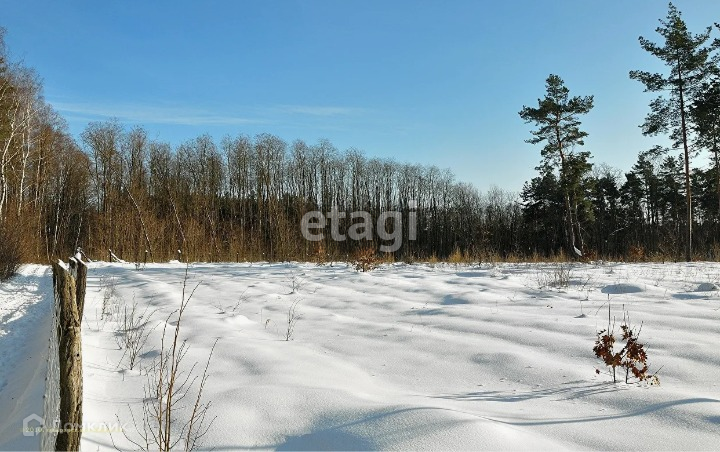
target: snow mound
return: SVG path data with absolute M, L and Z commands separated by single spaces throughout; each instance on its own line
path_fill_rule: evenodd
M 464 278 L 477 278 L 484 277 L 488 276 L 488 272 L 482 271 L 470 271 L 466 272 L 462 272 L 456 273 L 456 276 Z
M 698 285 L 697 289 L 694 291 L 699 292 L 704 292 L 715 291 L 720 290 L 720 286 L 719 288 L 718 285 L 713 283 L 706 282 Z
M 356 417 L 350 414 L 349 421 L 336 425 L 325 425 L 313 426 L 310 433 L 286 438 L 284 442 L 277 447 L 277 451 L 356 450 L 383 450 L 390 449 L 413 450 L 447 450 L 450 443 L 460 450 L 521 450 L 531 443 L 534 450 L 561 450 L 568 447 L 564 442 L 544 437 L 536 433 L 523 431 L 510 425 L 485 419 L 479 416 L 439 407 L 398 406 L 382 409 Z
M 601 291 L 602 293 L 609 294 L 620 294 L 639 293 L 645 291 L 642 287 L 632 284 L 621 283 L 619 284 L 614 284 L 605 286 Z
M 444 297 L 443 296 L 442 305 L 456 305 L 471 304 L 471 301 L 467 298 L 467 294 L 449 294 Z
M 232 315 L 227 317 L 223 320 L 227 323 L 231 323 L 237 325 L 250 325 L 255 324 L 257 323 L 251 320 L 247 317 L 243 315 Z

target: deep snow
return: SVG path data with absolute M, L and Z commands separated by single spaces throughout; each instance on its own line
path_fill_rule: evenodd
M 344 264 L 320 267 L 310 264 L 190 264 L 188 286 L 200 283 L 183 321 L 181 333 L 191 347 L 184 364 L 203 366 L 214 340 L 219 339 L 211 364 L 205 396 L 216 419 L 203 444 L 218 450 L 253 449 L 572 449 L 717 450 L 720 443 L 720 292 L 720 265 L 712 263 L 672 264 L 574 264 L 568 288 L 549 287 L 557 270 L 555 264 L 510 264 L 471 266 L 391 264 L 369 273 L 358 273 Z M 150 265 L 138 272 L 133 264 L 94 264 L 90 266 L 83 330 L 85 423 L 94 425 L 124 423 L 130 438 L 139 439 L 129 411 L 140 417 L 147 369 L 156 355 L 163 325 L 180 302 L 185 265 L 178 263 Z M 651 370 L 660 369 L 661 386 L 614 383 L 592 351 L 597 330 L 607 327 L 607 301 L 619 323 L 625 309 L 636 326 L 642 324 L 641 341 L 647 344 Z M 137 368 L 130 371 L 116 340 L 118 327 L 114 318 L 101 319 L 102 303 L 108 294 L 114 304 L 137 302 L 142 312 L 148 306 L 154 329 Z M 131 447 L 121 432 L 87 431 L 83 436 L 83 450 L 114 450 L 113 442 L 122 449 Z M 288 307 L 297 300 L 300 314 L 292 341 L 284 341 Z M 10 381 L 16 378 L 14 371 L 4 371 Z M 171 315 L 167 333 L 174 329 Z M 28 332 L 37 325 L 23 324 Z
M 40 446 L 40 436 L 23 436 L 22 420 L 32 414 L 43 416 L 43 402 L 52 313 L 52 279 L 50 267 L 34 265 L 26 265 L 21 268 L 16 276 L 5 282 L 0 284 L 0 450 L 37 450 Z

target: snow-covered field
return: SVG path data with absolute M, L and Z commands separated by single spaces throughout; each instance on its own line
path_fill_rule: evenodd
M 39 448 L 39 436 L 23 436 L 22 419 L 31 414 L 42 415 L 49 340 L 50 336 L 52 313 L 52 277 L 50 268 L 36 265 L 28 265 L 21 268 L 18 275 L 7 282 L 0 284 L 0 450 L 35 450 Z
M 310 264 L 190 264 L 188 287 L 200 284 L 184 316 L 180 335 L 189 342 L 186 369 L 197 361 L 200 374 L 213 344 L 218 338 L 204 395 L 215 420 L 202 445 L 219 450 L 254 449 L 302 450 L 307 449 L 571 449 L 718 450 L 720 446 L 720 291 L 720 265 L 708 263 L 678 264 L 607 264 L 595 265 L 573 264 L 568 287 L 551 287 L 558 269 L 553 264 L 513 264 L 472 266 L 392 264 L 368 273 L 358 273 L 344 264 L 320 267 Z M 139 272 L 130 264 L 91 264 L 83 328 L 84 380 L 84 417 L 87 425 L 124 423 L 129 436 L 137 440 L 148 367 L 156 357 L 165 320 L 169 335 L 175 327 L 171 313 L 180 306 L 185 265 L 174 263 L 151 265 Z M 660 385 L 614 383 L 592 351 L 597 330 L 607 327 L 607 302 L 619 324 L 625 309 L 636 326 L 642 324 L 641 341 L 647 344 L 651 372 L 660 369 Z M 140 312 L 154 312 L 150 321 L 154 328 L 136 368 L 129 371 L 127 354 L 118 348 L 118 325 L 112 317 L 100 318 L 105 299 L 107 305 L 137 302 Z M 83 435 L 83 450 L 108 450 L 132 448 L 122 433 L 90 431 Z M 295 301 L 300 315 L 291 341 L 285 341 L 288 309 Z M 0 377 L 12 382 L 16 370 L 1 368 Z M 188 400 L 178 419 L 189 412 L 193 401 Z

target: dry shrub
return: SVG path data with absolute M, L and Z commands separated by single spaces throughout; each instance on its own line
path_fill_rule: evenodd
M 403 259 L 405 263 L 409 265 L 413 265 L 417 260 L 417 259 L 414 253 L 408 253 L 406 254 L 405 254 Z
M 0 281 L 5 281 L 15 274 L 21 263 L 21 255 L 19 242 L 16 236 L 8 231 L 7 228 L 0 227 Z
M 317 242 L 317 246 L 311 257 L 312 261 L 318 266 L 325 266 L 328 262 L 328 254 L 324 245 L 322 242 Z
M 380 260 L 381 263 L 389 264 L 393 264 L 397 262 L 396 261 L 395 254 L 391 252 L 386 252 L 381 255 Z
M 610 325 L 610 306 L 608 306 L 608 329 L 599 331 L 593 349 L 597 357 L 602 359 L 606 366 L 612 369 L 613 383 L 617 382 L 615 370 L 619 367 L 625 369 L 625 382 L 628 383 L 631 375 L 639 381 L 647 381 L 652 385 L 659 385 L 659 379 L 657 374 L 648 374 L 647 354 L 643 344 L 638 341 L 641 328 L 636 332 L 634 328 L 629 325 L 629 320 L 625 312 L 621 326 L 622 335 L 620 339 L 626 343 L 619 351 L 615 351 L 616 340 L 613 329 Z M 595 373 L 599 374 L 601 370 L 597 369 Z
M 451 263 L 457 264 L 461 263 L 465 261 L 465 258 L 462 252 L 459 247 L 456 246 L 453 251 L 448 257 L 448 262 Z
M 118 325 L 116 340 L 120 348 L 125 350 L 120 361 L 127 356 L 129 369 L 132 370 L 137 362 L 139 357 L 147 342 L 151 333 L 154 329 L 149 326 L 150 319 L 155 311 L 148 313 L 149 307 L 147 307 L 141 312 L 136 301 L 134 299 L 133 302 L 129 307 L 126 303 L 123 307 L 118 309 L 119 314 L 117 319 Z
M 129 430 L 122 430 L 124 437 L 141 451 L 157 450 L 166 452 L 182 449 L 186 451 L 193 451 L 201 447 L 201 441 L 216 420 L 207 418 L 212 402 L 203 402 L 204 391 L 209 375 L 209 365 L 217 343 L 216 339 L 209 353 L 205 368 L 200 376 L 195 370 L 197 362 L 187 369 L 183 362 L 188 350 L 187 339 L 179 340 L 184 313 L 200 284 L 199 282 L 190 292 L 188 285 L 188 265 L 185 270 L 180 307 L 170 315 L 164 323 L 159 352 L 153 363 L 146 371 L 147 381 L 144 388 L 145 397 L 142 401 L 142 418 L 137 420 L 131 410 L 131 418 L 135 428 L 135 437 L 131 437 Z M 174 333 L 167 333 L 167 326 L 174 315 Z M 191 407 L 189 412 L 181 409 Z
M 495 251 L 488 251 L 481 256 L 480 262 L 487 263 L 493 265 L 498 262 L 500 262 L 503 260 L 501 255 Z
M 584 253 L 581 259 L 584 262 L 590 262 L 597 261 L 599 258 L 598 252 L 593 249 L 589 249 L 584 252 Z
M 711 248 L 712 258 L 712 260 L 716 262 L 720 261 L 720 243 L 716 242 L 714 242 Z
M 542 257 L 535 249 L 530 257 L 529 256 L 528 262 L 537 263 L 542 262 L 544 259 L 543 255 Z
M 289 341 L 293 338 L 296 324 L 301 317 L 301 315 L 297 308 L 300 300 L 296 300 L 288 307 L 287 318 L 287 326 L 285 336 L 285 340 Z
M 521 256 L 513 252 L 509 252 L 504 258 L 504 262 L 509 263 L 519 263 L 527 261 Z
M 564 249 L 560 249 L 557 253 L 555 253 L 550 257 L 549 261 L 557 263 L 570 261 L 570 260 L 566 254 Z
M 529 254 L 524 254 L 510 253 L 506 259 L 500 259 L 507 262 L 544 263 L 567 263 L 575 260 L 573 259 L 568 259 L 563 249 L 559 249 L 561 250 L 547 254 L 542 254 L 535 250 Z
M 536 276 L 537 283 L 539 288 L 550 287 L 559 289 L 568 287 L 572 276 L 572 268 L 570 264 L 564 263 L 561 262 L 540 270 Z
M 641 262 L 647 260 L 647 256 L 644 247 L 632 245 L 628 250 L 628 260 L 632 262 Z
M 356 255 L 354 266 L 357 271 L 367 272 L 377 268 L 381 260 L 377 255 L 374 248 L 366 248 L 359 251 Z

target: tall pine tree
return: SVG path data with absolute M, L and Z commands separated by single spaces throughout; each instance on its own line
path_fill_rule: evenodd
M 695 126 L 696 136 L 696 140 L 695 144 L 699 147 L 707 150 L 711 153 L 715 176 L 715 186 L 718 206 L 716 220 L 719 228 L 720 226 L 720 76 L 716 79 L 703 85 L 698 97 L 690 108 L 690 113 Z
M 659 45 L 641 36 L 639 41 L 642 48 L 665 63 L 669 70 L 667 75 L 636 70 L 630 72 L 630 78 L 643 82 L 646 92 L 665 92 L 666 96 L 661 95 L 650 103 L 651 111 L 641 126 L 643 134 L 651 136 L 668 133 L 676 150 L 682 147 L 684 154 L 686 217 L 685 258 L 689 262 L 692 257 L 692 229 L 693 225 L 692 202 L 692 195 L 690 179 L 690 148 L 689 137 L 692 118 L 689 114 L 689 107 L 698 95 L 699 90 L 710 74 L 712 53 L 719 45 L 717 41 L 705 45 L 710 37 L 711 27 L 707 27 L 703 33 L 695 34 L 689 32 L 680 12 L 671 2 L 666 20 L 660 20 L 661 26 L 655 30 L 664 38 L 664 45 Z
M 584 138 L 589 134 L 579 129 L 580 123 L 578 116 L 589 112 L 593 106 L 593 96 L 580 96 L 570 97 L 569 90 L 559 76 L 552 74 L 546 79 L 546 96 L 542 99 L 538 99 L 538 107 L 524 107 L 518 114 L 527 123 L 533 123 L 539 128 L 531 132 L 534 137 L 525 141 L 532 144 L 546 142 L 541 154 L 545 164 L 559 169 L 559 181 L 563 191 L 565 210 L 565 234 L 568 253 L 573 256 L 581 255 L 582 242 L 577 212 L 573 211 L 572 199 L 576 186 L 576 174 L 573 156 L 573 147 L 584 145 Z M 583 153 L 583 161 L 589 159 L 589 154 Z

